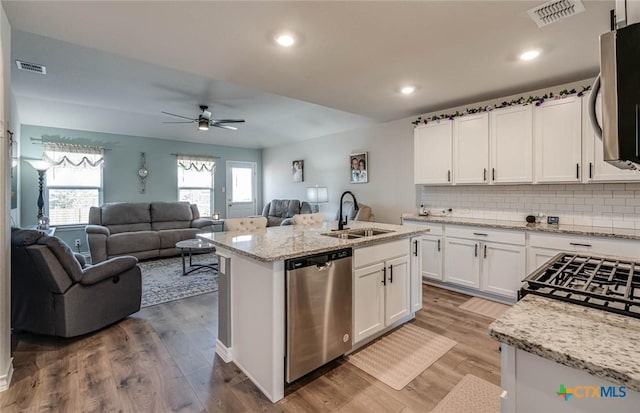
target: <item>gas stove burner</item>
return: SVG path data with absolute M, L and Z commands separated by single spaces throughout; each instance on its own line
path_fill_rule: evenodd
M 525 279 L 525 286 L 519 291 L 519 299 L 530 293 L 629 316 L 640 318 L 640 263 L 609 257 L 601 257 L 577 254 L 562 253 L 557 255 Z

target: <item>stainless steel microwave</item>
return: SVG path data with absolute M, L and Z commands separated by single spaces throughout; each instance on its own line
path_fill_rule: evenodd
M 640 169 L 640 22 L 603 34 L 600 38 L 600 74 L 596 80 L 590 97 L 589 110 L 591 121 L 597 136 L 601 137 L 603 144 L 603 152 L 605 161 L 621 169 Z M 602 105 L 602 126 L 598 122 L 595 113 L 596 98 L 600 90 Z

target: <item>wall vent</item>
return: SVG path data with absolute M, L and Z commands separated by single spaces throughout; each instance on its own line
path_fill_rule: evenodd
M 18 69 L 34 73 L 42 74 L 45 75 L 46 73 L 46 67 L 42 65 L 34 63 L 25 62 L 17 60 L 16 61 L 16 62 Z
M 586 10 L 581 0 L 553 0 L 531 9 L 527 12 L 534 22 L 540 27 L 565 19 Z

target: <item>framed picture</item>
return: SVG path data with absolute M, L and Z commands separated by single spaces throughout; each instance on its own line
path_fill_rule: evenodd
M 292 163 L 292 181 L 295 182 L 303 182 L 304 180 L 304 160 L 294 160 Z
M 360 153 L 354 153 L 350 154 L 350 172 L 351 174 L 350 183 L 368 183 L 368 165 L 367 152 L 362 152 Z

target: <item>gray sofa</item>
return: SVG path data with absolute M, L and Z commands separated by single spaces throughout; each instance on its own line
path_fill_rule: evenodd
M 285 200 L 275 199 L 268 203 L 267 203 L 263 209 L 262 215 L 267 219 L 267 227 L 285 225 L 293 225 L 293 216 L 297 214 L 309 214 L 313 212 L 309 203 L 305 201 L 301 202 L 298 200 Z
M 349 220 L 356 221 L 364 221 L 375 222 L 375 217 L 370 206 L 364 204 L 358 203 L 358 210 L 356 211 L 354 207 L 354 203 L 351 201 L 345 200 L 347 201 L 343 201 L 343 218 L 346 214 Z M 339 209 L 336 213 L 336 220 L 340 219 L 339 214 Z
M 89 214 L 89 223 L 86 227 L 87 240 L 93 264 L 118 256 L 129 255 L 142 259 L 175 255 L 179 254 L 174 245 L 179 241 L 195 238 L 197 233 L 204 232 L 213 232 L 213 219 L 200 217 L 197 206 L 186 202 L 153 202 L 149 203 L 108 203 L 98 207 L 91 207 Z
M 119 257 L 94 265 L 87 265 L 82 255 L 74 253 L 60 238 L 47 236 L 41 231 L 11 228 L 11 317 L 13 330 L 65 337 L 72 337 L 98 330 L 140 310 L 141 298 L 141 274 L 135 257 Z

